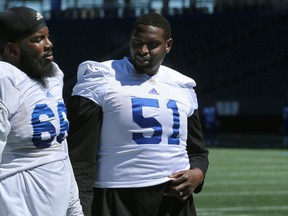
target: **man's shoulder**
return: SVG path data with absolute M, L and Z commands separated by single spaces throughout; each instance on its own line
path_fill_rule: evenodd
M 83 62 L 78 66 L 77 75 L 77 76 L 78 81 L 81 77 L 86 76 L 104 76 L 105 74 L 109 74 L 110 71 L 111 73 L 111 62 L 110 64 L 108 63 L 113 61 L 100 62 L 88 60 Z
M 1 61 L 0 62 L 0 75 L 3 76 L 8 76 L 9 74 L 13 74 L 13 72 L 17 73 L 21 72 L 18 68 L 11 64 L 7 62 Z
M 28 76 L 25 73 L 20 70 L 15 66 L 9 63 L 2 61 L 0 61 L 0 79 L 3 80 L 7 80 L 7 79 L 11 81 L 12 82 L 16 82 L 18 80 L 22 80 L 26 78 Z
M 166 80 L 174 82 L 174 83 L 179 85 L 182 86 L 184 85 L 185 86 L 195 87 L 196 85 L 196 83 L 193 78 L 190 77 L 181 73 L 178 71 L 169 67 L 162 65 L 161 64 L 160 70 L 163 75 L 163 76 L 165 79 Z
M 132 70 L 129 61 L 125 56 L 123 59 L 116 59 L 104 61 L 101 62 L 88 60 L 83 62 L 78 66 L 77 77 L 78 80 L 84 77 L 86 78 L 91 77 L 96 77 L 100 78 L 101 77 L 107 79 L 113 79 L 121 73 L 121 75 L 128 73 Z

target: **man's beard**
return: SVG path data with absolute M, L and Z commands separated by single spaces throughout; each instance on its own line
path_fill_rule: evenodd
M 56 73 L 55 67 L 54 66 L 51 61 L 39 58 L 38 56 L 32 56 L 22 49 L 20 55 L 20 69 L 24 72 L 31 78 L 39 82 L 45 87 L 47 87 L 46 77 L 53 77 Z

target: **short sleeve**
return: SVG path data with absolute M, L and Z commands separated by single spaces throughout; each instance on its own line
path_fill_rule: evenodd
M 7 68 L 3 67 L 4 70 L 2 72 L 4 73 L 0 74 L 0 99 L 2 106 L 1 110 L 3 110 L 5 106 L 5 111 L 8 117 L 8 118 L 16 112 L 19 106 L 18 104 L 19 102 L 20 93 L 19 89 L 15 87 L 14 81 L 14 77 L 12 71 L 8 70 Z
M 7 109 L 0 99 L 0 165 L 1 163 L 2 157 L 2 153 L 4 149 L 7 142 L 7 137 L 10 131 L 11 127 L 10 123 L 8 119 L 8 113 Z
M 77 75 L 77 82 L 73 89 L 72 96 L 81 96 L 93 101 L 99 105 L 102 106 L 104 99 L 106 90 L 108 83 L 106 75 L 108 70 L 105 66 L 97 62 L 91 61 L 87 61 L 82 63 L 81 63 L 78 68 Z

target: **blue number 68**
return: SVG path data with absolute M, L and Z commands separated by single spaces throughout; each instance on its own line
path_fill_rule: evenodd
M 37 104 L 34 109 L 32 115 L 31 123 L 32 123 L 33 130 L 32 141 L 35 146 L 41 148 L 46 148 L 50 147 L 52 142 L 56 136 L 56 130 L 53 124 L 49 121 L 41 121 L 40 116 L 45 115 L 49 117 L 47 118 L 51 118 L 55 117 L 53 111 L 49 108 L 47 104 Z M 69 124 L 67 120 L 65 119 L 63 114 L 66 113 L 66 108 L 63 102 L 58 102 L 57 110 L 60 124 L 60 132 L 58 136 L 57 137 L 57 142 L 60 143 L 65 139 L 65 136 L 68 130 Z

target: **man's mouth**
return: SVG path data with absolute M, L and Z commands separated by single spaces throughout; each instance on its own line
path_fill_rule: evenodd
M 54 57 L 53 58 L 53 54 L 54 53 L 50 52 L 48 53 L 43 56 L 46 60 L 53 61 Z
M 150 59 L 146 57 L 136 56 L 135 59 L 136 59 L 138 63 L 143 64 L 148 64 Z

